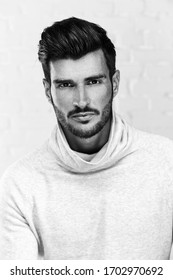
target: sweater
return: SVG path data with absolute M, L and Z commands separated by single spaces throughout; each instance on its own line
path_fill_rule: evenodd
M 114 113 L 108 142 L 103 147 L 99 152 L 93 155 L 85 155 L 71 150 L 58 123 L 54 129 L 50 137 L 41 147 L 19 160 L 9 167 L 1 178 L 0 189 L 0 259 L 37 259 L 41 258 L 47 260 L 100 260 L 123 259 L 154 260 L 169 259 L 172 243 L 173 221 L 173 142 L 167 138 L 147 133 L 136 129 L 130 126 L 119 116 Z

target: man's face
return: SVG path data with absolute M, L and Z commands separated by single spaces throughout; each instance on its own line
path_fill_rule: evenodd
M 96 51 L 92 52 L 85 55 L 81 58 L 76 60 L 70 59 L 63 59 L 50 62 L 50 68 L 51 86 L 45 86 L 47 95 L 53 104 L 56 116 L 65 133 L 70 131 L 72 134 L 82 138 L 88 138 L 98 133 L 105 125 L 111 116 L 112 108 L 113 88 L 113 84 L 110 79 L 109 72 L 104 55 L 101 49 Z

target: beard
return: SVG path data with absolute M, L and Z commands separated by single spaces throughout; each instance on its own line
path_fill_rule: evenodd
M 93 127 L 86 129 L 78 128 L 74 125 L 68 122 L 63 112 L 57 108 L 54 103 L 53 105 L 57 120 L 61 126 L 63 130 L 67 130 L 77 137 L 86 139 L 92 137 L 101 131 L 104 127 L 108 121 L 112 116 L 112 97 L 103 109 L 101 116 L 101 118 Z M 99 113 L 97 110 L 89 108 L 85 108 L 83 109 L 77 108 L 77 109 L 72 111 L 73 113 L 78 112 L 77 113 L 90 111 L 94 112 L 93 111 L 99 115 Z M 72 113 L 71 114 L 68 115 L 71 115 Z

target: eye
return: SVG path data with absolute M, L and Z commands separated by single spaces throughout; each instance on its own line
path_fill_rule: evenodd
M 102 83 L 103 82 L 99 79 L 92 79 L 94 80 L 89 80 L 88 83 L 88 85 L 93 85 Z
M 68 82 L 63 82 L 65 83 L 59 83 L 57 86 L 57 88 L 62 89 L 71 87 L 75 86 L 73 84 Z

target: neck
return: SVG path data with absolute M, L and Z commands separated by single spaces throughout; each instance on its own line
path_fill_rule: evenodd
M 81 138 L 74 135 L 69 131 L 65 131 L 63 130 L 68 143 L 71 149 L 75 151 L 80 153 L 91 154 L 97 153 L 107 142 L 109 137 L 111 124 L 111 119 L 108 120 L 108 121 L 100 132 L 93 136 L 89 138 Z

